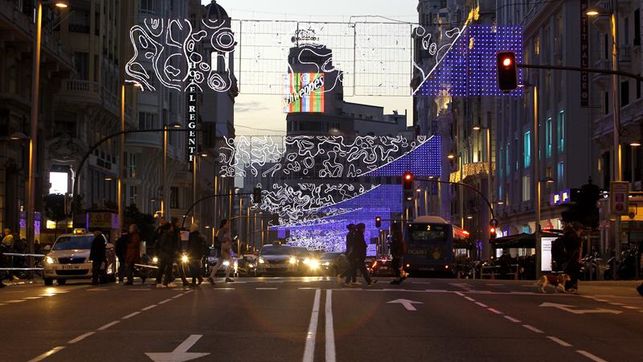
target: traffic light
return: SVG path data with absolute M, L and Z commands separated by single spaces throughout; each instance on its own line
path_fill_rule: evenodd
M 516 60 L 514 52 L 507 51 L 503 52 L 497 52 L 497 78 L 499 89 L 505 92 L 509 92 L 517 88 L 518 85 L 517 68 Z
M 497 235 L 496 232 L 496 227 L 490 226 L 489 229 L 489 240 L 495 240 Z
M 259 187 L 255 187 L 253 190 L 253 203 L 256 204 L 261 204 L 262 198 L 262 189 Z
M 375 226 L 378 228 L 380 228 L 382 224 L 382 218 L 380 216 L 376 216 L 375 219 Z
M 408 171 L 403 174 L 402 180 L 404 197 L 405 200 L 410 201 L 413 199 L 414 195 L 414 174 Z

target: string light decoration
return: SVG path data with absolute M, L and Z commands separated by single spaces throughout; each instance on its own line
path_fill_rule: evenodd
M 521 26 L 504 26 L 470 25 L 459 34 L 448 52 L 437 67 L 425 77 L 415 94 L 425 96 L 441 96 L 445 95 L 462 97 L 471 96 L 521 96 L 523 92 L 521 87 L 508 93 L 502 92 L 497 86 L 496 52 L 501 51 L 513 51 L 516 55 L 516 61 L 522 64 L 522 50 L 523 30 Z M 518 83 L 522 82 L 522 72 L 519 68 L 518 75 Z
M 226 138 L 218 149 L 219 172 L 221 176 L 231 177 L 238 176 L 244 177 L 281 178 L 303 177 L 313 179 L 342 178 L 352 178 L 364 176 L 399 176 L 405 171 L 410 171 L 419 176 L 441 176 L 441 140 L 439 136 L 419 137 L 413 141 L 404 137 L 360 136 L 350 140 L 343 137 L 319 136 L 257 137 L 242 137 Z
M 217 92 L 226 92 L 230 90 L 233 84 L 229 55 L 234 49 L 237 43 L 227 20 L 202 19 L 198 28 L 194 28 L 188 19 L 171 19 L 145 18 L 142 25 L 134 25 L 130 30 L 130 40 L 133 47 L 133 56 L 125 65 L 126 82 L 140 84 L 145 91 L 156 91 L 159 86 L 184 92 L 190 85 L 196 85 L 201 93 L 205 87 Z M 202 48 L 208 49 L 209 56 L 205 57 L 200 53 Z M 225 69 L 216 69 L 211 66 L 221 64 L 225 64 Z

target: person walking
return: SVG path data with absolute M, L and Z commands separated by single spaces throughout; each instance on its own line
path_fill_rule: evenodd
M 351 266 L 350 273 L 346 276 L 345 283 L 346 286 L 350 286 L 350 282 L 355 278 L 358 270 L 361 272 L 367 285 L 371 285 L 375 283 L 371 279 L 365 264 L 367 248 L 366 242 L 364 236 L 365 228 L 365 224 L 361 223 L 356 226 L 356 232 L 350 257 Z
M 567 292 L 576 293 L 578 289 L 578 280 L 581 268 L 581 262 L 580 264 L 582 241 L 581 237 L 582 233 L 582 225 L 577 222 L 566 224 L 565 232 L 563 237 L 567 259 L 564 271 L 571 279 L 566 283 L 565 288 Z
M 123 232 L 117 240 L 115 244 L 115 254 L 117 258 L 119 263 L 118 270 L 118 279 L 120 283 L 123 283 L 126 273 L 126 257 L 127 245 L 129 237 L 127 232 Z
M 189 256 L 190 271 L 192 276 L 192 285 L 193 287 L 201 284 L 203 280 L 203 272 L 202 261 L 207 251 L 207 243 L 204 237 L 200 234 L 198 224 L 192 224 L 190 227 L 190 232 L 186 250 Z
M 159 266 L 156 281 L 156 288 L 175 287 L 172 282 L 173 278 L 172 268 L 178 246 L 175 241 L 173 225 L 169 223 L 163 223 L 160 228 L 159 236 L 156 245 L 156 249 L 159 261 Z
M 224 262 L 228 261 L 228 265 L 226 268 L 225 278 L 225 282 L 233 282 L 234 280 L 229 277 L 233 261 L 232 260 L 232 239 L 231 235 L 230 224 L 227 219 L 222 219 L 219 230 L 217 236 L 221 244 L 221 250 L 216 264 L 212 268 L 208 281 L 213 285 L 215 284 L 215 277 L 217 272 L 220 268 L 224 266 Z
M 391 238 L 391 244 L 390 244 L 392 259 L 392 267 L 395 273 L 396 278 L 389 284 L 398 285 L 407 278 L 407 274 L 404 269 L 404 256 L 407 251 L 407 244 L 403 237 L 402 228 L 401 223 L 392 223 Z
M 345 251 L 343 256 L 338 264 L 338 269 L 337 280 L 340 284 L 347 276 L 351 272 L 350 255 L 352 251 L 357 230 L 355 225 L 351 223 L 352 224 L 347 225 L 347 231 L 345 245 Z M 352 276 L 352 282 L 355 283 L 356 281 L 356 276 Z
M 99 281 L 104 280 L 103 275 L 106 268 L 106 243 L 105 239 L 103 235 L 100 231 L 94 231 L 94 238 L 91 245 L 90 254 L 89 258 L 92 262 L 92 285 L 96 285 L 99 284 Z
M 133 275 L 136 262 L 137 264 L 140 260 L 140 256 L 141 238 L 136 224 L 131 224 L 129 227 L 129 235 L 127 239 L 125 258 L 126 265 L 126 269 L 127 281 L 125 285 L 133 285 Z

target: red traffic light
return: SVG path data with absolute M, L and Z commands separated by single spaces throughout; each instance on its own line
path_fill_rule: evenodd
M 509 92 L 517 88 L 518 84 L 518 79 L 516 59 L 515 53 L 510 51 L 506 51 L 502 52 L 497 52 L 497 80 L 499 89 L 505 92 Z
M 375 219 L 375 226 L 379 228 L 380 227 L 381 227 L 382 222 L 382 218 L 379 216 L 378 215 Z
M 504 67 L 508 67 L 512 65 L 513 63 L 513 59 L 510 57 L 506 57 L 502 59 L 502 64 Z
M 413 176 L 411 173 L 405 173 L 404 178 L 407 182 L 408 181 L 412 180 Z

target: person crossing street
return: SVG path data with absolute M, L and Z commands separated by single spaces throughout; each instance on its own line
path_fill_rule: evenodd
M 212 268 L 208 280 L 213 286 L 215 283 L 216 272 L 222 267 L 226 267 L 225 278 L 225 282 L 233 282 L 234 280 L 229 277 L 232 267 L 232 239 L 231 235 L 230 224 L 227 219 L 222 219 L 217 236 L 221 244 L 221 251 L 216 264 Z M 223 265 L 228 260 L 228 266 Z
M 365 263 L 367 247 L 364 235 L 365 229 L 365 224 L 361 223 L 356 226 L 356 232 L 353 244 L 352 250 L 349 255 L 349 259 L 351 264 L 349 273 L 347 273 L 344 286 L 350 286 L 353 278 L 355 278 L 358 270 L 360 271 L 367 285 L 371 285 L 375 283 L 370 277 Z

